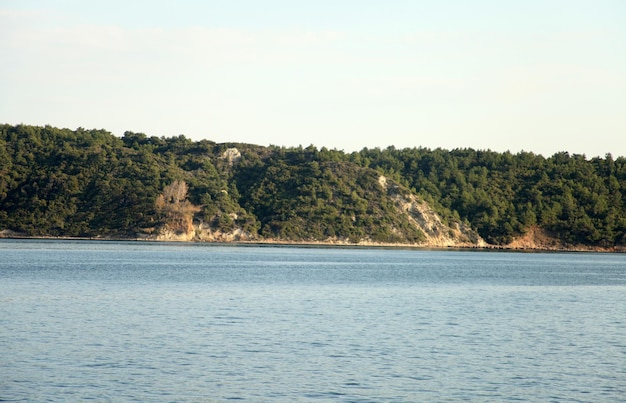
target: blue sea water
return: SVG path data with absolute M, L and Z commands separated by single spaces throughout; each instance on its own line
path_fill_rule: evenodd
M 491 401 L 618 402 L 626 400 L 626 254 L 532 253 L 345 248 L 319 248 L 117 242 L 0 240 L 0 401 L 153 401 L 348 402 Z

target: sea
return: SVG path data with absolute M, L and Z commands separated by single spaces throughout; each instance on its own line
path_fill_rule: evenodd
M 596 253 L 526 253 L 520 252 L 170 243 L 45 240 L 1 240 L 0 245 L 0 401 L 21 402 L 93 401 L 100 402 L 497 402 L 626 402 L 626 254 Z

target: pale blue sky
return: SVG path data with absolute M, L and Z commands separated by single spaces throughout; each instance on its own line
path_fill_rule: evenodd
M 389 0 L 245 1 L 168 1 L 0 0 L 0 122 L 68 127 L 103 128 L 119 135 L 128 130 L 159 136 L 185 135 L 195 140 L 231 141 L 292 146 L 312 144 L 351 151 L 367 147 L 430 147 L 530 151 L 548 156 L 560 150 L 594 156 L 608 154 L 626 156 L 626 1 L 417 1 Z

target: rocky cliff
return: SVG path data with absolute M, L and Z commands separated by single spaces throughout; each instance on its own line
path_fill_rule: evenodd
M 470 228 L 467 224 L 460 222 L 456 222 L 451 225 L 445 224 L 439 214 L 426 202 L 416 195 L 411 193 L 394 182 L 383 176 L 379 176 L 379 182 L 386 192 L 388 197 L 392 200 L 400 213 L 406 215 L 412 224 L 421 230 L 424 234 L 426 239 L 419 246 L 438 247 L 483 247 L 487 246 L 486 242 L 481 238 L 477 232 Z

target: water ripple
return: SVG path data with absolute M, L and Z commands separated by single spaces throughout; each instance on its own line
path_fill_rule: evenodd
M 318 250 L 291 248 L 209 248 L 127 244 L 81 247 L 67 254 L 68 246 L 11 248 L 0 242 L 0 353 L 0 401 L 213 401 L 242 400 L 254 402 L 303 401 L 369 402 L 456 401 L 526 401 L 619 402 L 626 394 L 626 283 L 611 283 L 626 271 L 623 257 L 549 254 L 543 255 L 364 250 Z M 257 262 L 267 260 L 260 272 Z

